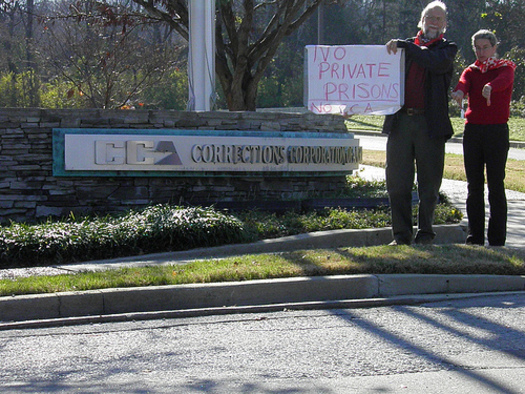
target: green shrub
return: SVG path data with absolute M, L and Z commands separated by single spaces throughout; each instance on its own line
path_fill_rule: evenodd
M 244 225 L 247 232 L 258 239 L 273 238 L 316 231 L 343 229 L 357 229 L 391 227 L 391 216 L 389 207 L 378 207 L 370 210 L 351 210 L 340 208 L 326 208 L 322 210 L 303 213 L 289 212 L 282 214 L 270 213 L 256 210 L 239 212 L 234 214 Z M 434 224 L 444 224 L 459 223 L 463 217 L 462 212 L 445 202 L 437 205 L 435 213 Z M 416 223 L 418 212 L 418 206 L 414 206 L 413 211 L 414 223 Z
M 75 86 L 69 81 L 56 78 L 50 82 L 42 85 L 41 94 L 42 106 L 45 108 L 63 108 L 80 109 L 89 107 L 89 103 L 82 94 L 79 88 Z
M 39 93 L 40 81 L 33 71 L 27 71 L 22 73 L 16 74 L 11 72 L 0 75 L 0 107 L 34 107 L 40 105 L 40 91 Z
M 188 83 L 187 70 L 176 68 L 164 77 L 158 84 L 162 84 L 161 90 L 157 84 L 147 87 L 141 97 L 144 103 L 144 108 L 174 109 L 175 110 L 185 110 L 187 106 L 188 96 Z
M 164 205 L 156 205 L 137 212 L 132 210 L 123 216 L 76 220 L 72 219 L 59 222 L 50 221 L 39 225 L 14 224 L 0 228 L 0 266 L 26 266 L 118 257 L 148 253 L 188 249 L 244 241 L 246 236 L 242 224 L 235 218 L 208 208 L 183 208 Z

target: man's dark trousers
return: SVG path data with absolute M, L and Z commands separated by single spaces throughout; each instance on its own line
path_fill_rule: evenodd
M 427 130 L 427 125 L 424 114 L 410 115 L 403 113 L 398 113 L 396 125 L 389 135 L 387 143 L 386 174 L 387 187 L 392 211 L 392 217 L 393 235 L 398 244 L 411 244 L 413 235 L 412 200 L 412 190 L 415 172 L 414 159 L 417 167 L 417 177 L 419 204 L 417 242 L 425 243 L 433 240 L 435 236 L 432 226 L 435 208 L 439 198 L 439 190 L 442 182 L 446 139 L 442 137 L 431 139 Z

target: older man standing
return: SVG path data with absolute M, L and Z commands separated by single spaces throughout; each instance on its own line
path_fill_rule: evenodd
M 393 234 L 394 240 L 390 245 L 410 245 L 413 240 L 412 191 L 416 167 L 419 200 L 418 229 L 414 242 L 418 244 L 431 244 L 436 236 L 432 226 L 435 208 L 438 201 L 444 166 L 445 142 L 452 136 L 453 132 L 448 113 L 448 91 L 452 76 L 454 59 L 457 52 L 457 46 L 443 37 L 447 25 L 445 4 L 440 1 L 433 1 L 427 5 L 422 12 L 419 24 L 420 30 L 416 37 L 404 40 L 396 39 L 390 40 L 386 45 L 388 53 L 396 53 L 398 48 L 405 49 L 405 104 L 398 112 L 385 118 L 383 133 L 388 134 L 386 158 L 386 180 L 392 212 Z

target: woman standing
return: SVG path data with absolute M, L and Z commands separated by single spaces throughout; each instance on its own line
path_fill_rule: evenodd
M 468 224 L 468 232 L 466 244 L 485 245 L 485 205 L 484 201 L 485 167 L 487 175 L 488 195 L 490 213 L 487 234 L 489 246 L 503 246 L 506 240 L 507 206 L 504 183 L 506 164 L 509 146 L 509 129 L 507 124 L 510 113 L 510 104 L 513 86 L 515 64 L 508 60 L 496 59 L 496 53 L 498 42 L 495 34 L 488 30 L 480 30 L 472 36 L 472 44 L 477 58 L 476 62 L 464 70 L 451 97 L 461 105 L 463 98 L 468 95 L 468 107 L 465 114 L 466 120 L 463 142 L 464 162 L 468 186 L 467 208 Z

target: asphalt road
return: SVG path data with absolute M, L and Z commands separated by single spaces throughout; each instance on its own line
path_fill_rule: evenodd
M 0 390 L 4 393 L 54 392 L 63 393 L 295 393 L 525 393 L 525 367 L 525 294 L 512 293 L 412 306 L 398 306 L 367 309 L 339 309 L 319 311 L 286 311 L 264 314 L 249 314 L 78 326 L 0 332 L 0 355 L 2 362 L 0 373 Z

